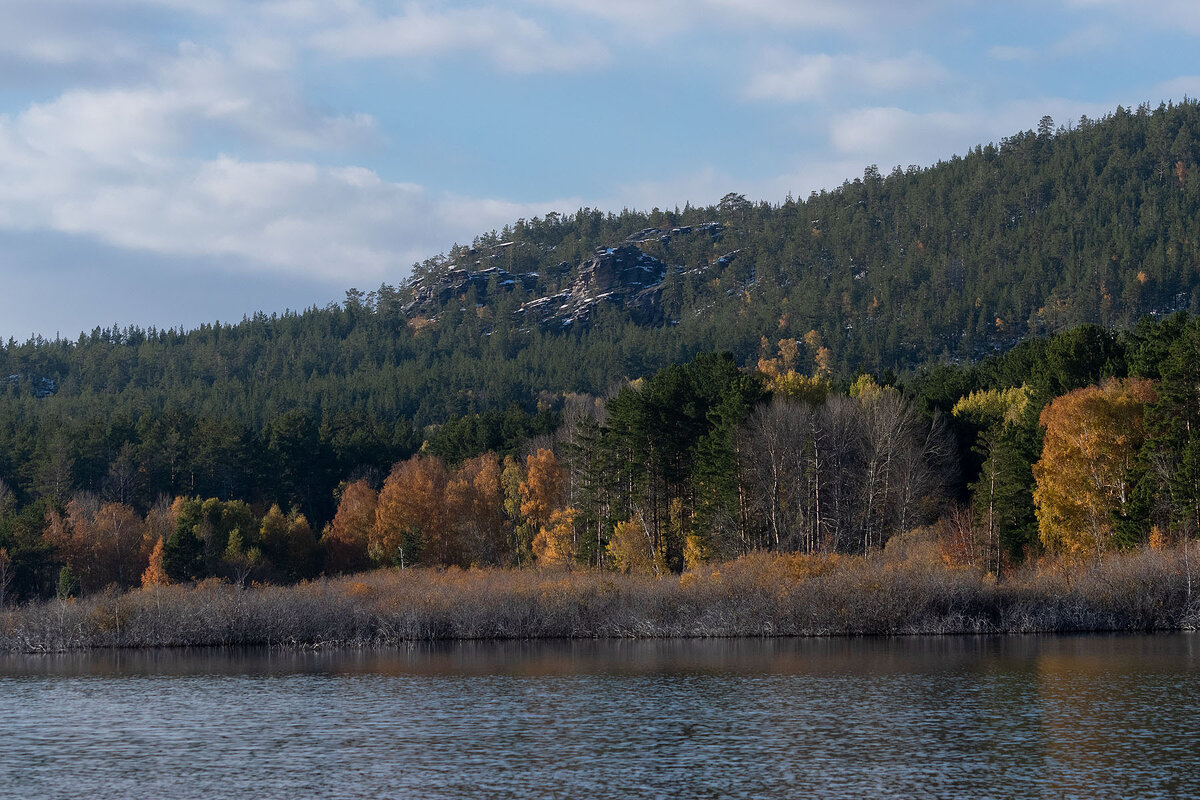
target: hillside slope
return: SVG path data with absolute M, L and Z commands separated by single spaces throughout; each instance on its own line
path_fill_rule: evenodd
M 127 464 L 155 464 L 141 491 L 148 500 L 158 491 L 236 496 L 254 489 L 269 498 L 318 496 L 356 467 L 382 468 L 421 444 L 426 427 L 465 414 L 515 406 L 530 413 L 569 392 L 604 393 L 617 383 L 712 350 L 729 350 L 743 365 L 775 353 L 779 340 L 797 340 L 796 364 L 804 368 L 820 353 L 835 372 L 902 370 L 932 360 L 968 362 L 1022 340 L 1087 321 L 1120 328 L 1141 317 L 1200 307 L 1200 103 L 1187 101 L 1055 128 L 1051 122 L 925 169 L 868 170 L 834 190 L 771 206 L 731 194 L 714 207 L 607 213 L 593 209 L 520 221 L 416 266 L 411 278 L 367 293 L 351 289 L 343 305 L 181 331 L 98 329 L 73 341 L 10 342 L 0 350 L 0 476 L 25 499 L 70 488 L 99 489 Z M 307 478 L 288 475 L 278 464 L 302 454 L 320 470 Z

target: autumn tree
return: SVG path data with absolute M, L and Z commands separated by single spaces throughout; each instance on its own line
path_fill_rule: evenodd
M 564 509 L 567 496 L 568 473 L 551 450 L 542 448 L 526 458 L 525 477 L 519 487 L 521 515 L 529 526 L 537 530 L 532 543 L 532 551 L 540 564 L 565 564 L 574 558 L 577 551 L 573 522 L 574 510 Z
M 465 461 L 449 476 L 446 486 L 446 504 L 461 560 L 467 563 L 498 563 L 507 556 L 507 544 L 501 462 L 494 453 L 489 452 Z
M 164 559 L 165 545 L 164 540 L 160 538 L 155 543 L 152 549 L 148 560 L 148 564 L 141 577 L 141 586 L 145 588 L 166 585 L 171 582 L 164 566 Z
M 67 504 L 65 516 L 51 510 L 48 515 L 45 537 L 56 550 L 62 562 L 70 571 L 82 592 L 91 593 L 113 584 L 125 589 L 137 585 L 152 546 L 144 537 L 144 521 L 127 505 L 116 503 L 101 504 L 94 494 L 78 493 Z
M 261 548 L 254 546 L 247 547 L 239 530 L 234 529 L 229 535 L 226 549 L 223 558 L 224 565 L 228 575 L 236 586 L 244 586 L 249 577 L 260 567 L 264 560 Z
M 828 377 L 832 372 L 832 353 L 824 344 L 818 331 L 814 329 L 805 334 L 804 340 L 812 356 L 817 375 L 821 377 Z
M 144 520 L 144 529 L 147 540 L 152 543 L 161 540 L 165 540 L 174 529 L 176 521 L 172 511 L 174 507 L 168 498 L 163 496 L 147 510 Z
M 501 486 L 503 494 L 503 506 L 511 535 L 508 550 L 515 562 L 519 565 L 532 558 L 532 541 L 536 531 L 525 519 L 521 512 L 521 495 L 520 488 L 526 478 L 520 462 L 512 456 L 505 456 L 501 477 Z
M 396 465 L 387 478 L 379 495 L 374 522 L 367 545 L 372 558 L 379 562 L 403 567 L 417 563 L 447 563 L 442 560 L 454 549 L 448 539 L 445 496 L 447 473 L 444 463 L 436 457 L 418 455 Z
M 93 568 L 93 580 L 102 586 L 113 583 L 123 588 L 139 585 L 140 577 L 147 562 L 153 543 L 144 536 L 144 522 L 130 506 L 120 503 L 105 503 L 99 508 L 94 519 L 94 533 L 96 540 L 93 549 L 95 564 Z M 96 572 L 100 576 L 97 581 Z
M 366 480 L 357 480 L 346 485 L 342 491 L 336 515 L 322 535 L 321 544 L 325 553 L 325 565 L 327 573 L 351 573 L 368 569 L 371 565 L 369 550 L 371 531 L 375 521 L 378 495 Z
M 562 506 L 566 499 L 567 474 L 552 451 L 542 447 L 534 454 L 529 455 L 526 460 L 525 476 L 520 485 L 520 513 L 525 520 L 532 525 L 540 527 L 548 523 L 552 512 Z
M 560 567 L 569 566 L 575 561 L 578 549 L 573 522 L 574 510 L 570 508 L 559 508 L 551 511 L 545 523 L 541 525 L 532 543 L 532 549 L 539 565 Z
M 1036 483 L 1033 494 L 1040 538 L 1048 549 L 1078 556 L 1096 555 L 1114 546 L 1115 524 L 1127 515 L 1132 497 L 1130 473 L 1144 436 L 1143 423 L 1145 405 L 1156 400 L 1154 385 L 1146 379 L 1107 380 L 1103 384 L 1075 390 L 1052 401 L 1041 413 L 1040 424 L 1046 429 L 1041 459 L 1032 467 Z
M 667 569 L 661 554 L 655 551 L 652 536 L 643 522 L 635 517 L 617 523 L 614 527 L 607 548 L 607 554 L 613 566 L 621 572 L 661 575 Z
M 821 375 L 809 376 L 793 371 L 788 371 L 770 378 L 767 382 L 765 387 L 773 396 L 787 399 L 792 401 L 818 405 L 824 402 L 832 391 L 832 386 L 828 379 Z

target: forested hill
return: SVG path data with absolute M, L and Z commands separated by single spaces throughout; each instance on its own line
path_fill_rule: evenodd
M 313 510 L 329 506 L 328 487 L 357 468 L 383 469 L 421 444 L 425 426 L 492 409 L 488 448 L 546 429 L 552 422 L 535 408 L 552 408 L 565 392 L 604 393 L 622 378 L 643 375 L 706 351 L 729 350 L 742 365 L 775 355 L 778 341 L 794 342 L 790 356 L 801 369 L 818 358 L 836 374 L 903 369 L 932 360 L 970 361 L 1029 337 L 1089 321 L 1120 328 L 1145 315 L 1200 308 L 1200 103 L 1187 101 L 1058 126 L 1052 121 L 925 169 L 868 170 L 834 190 L 771 206 L 731 194 L 713 207 L 613 214 L 592 210 L 520 221 L 417 266 L 411 279 L 367 293 L 351 290 L 343 305 L 181 331 L 99 329 L 74 341 L 11 341 L 0 350 L 0 477 L 25 500 L 122 483 L 121 475 L 137 476 L 143 503 L 158 492 L 290 498 Z M 320 465 L 316 477 L 289 474 L 300 463 Z

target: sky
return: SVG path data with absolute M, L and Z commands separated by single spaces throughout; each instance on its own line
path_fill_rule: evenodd
M 993 0 L 516 0 L 507 3 L 399 0 L 4 0 L 0 38 L 0 338 L 75 337 L 98 326 L 185 327 L 337 302 L 351 286 L 366 290 L 402 281 L 414 263 L 516 220 L 590 207 L 613 211 L 712 203 L 730 191 L 779 203 L 862 175 L 864 167 L 924 166 L 1035 126 L 1047 114 L 1063 126 L 1116 109 L 1200 95 L 1200 4 L 1191 0 Z

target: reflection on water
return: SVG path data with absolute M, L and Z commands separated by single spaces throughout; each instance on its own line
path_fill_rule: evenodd
M 1159 798 L 1200 796 L 1200 638 L 1190 635 L 1159 636 L 463 643 L 385 652 L 285 653 L 264 651 L 140 652 L 38 657 L 0 657 L 0 796 L 120 798 L 353 798 L 930 797 Z

